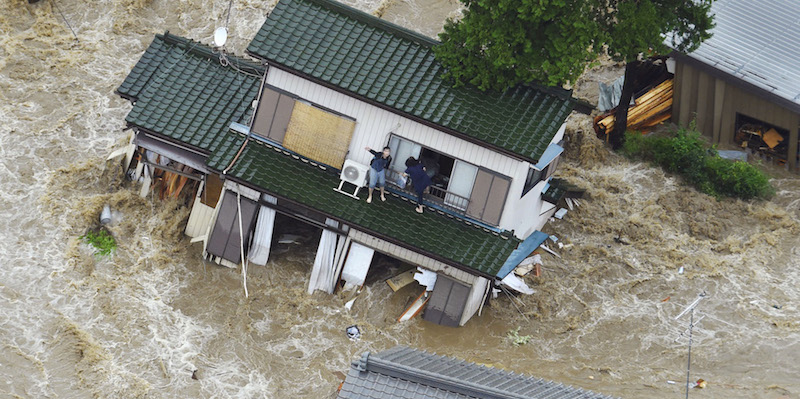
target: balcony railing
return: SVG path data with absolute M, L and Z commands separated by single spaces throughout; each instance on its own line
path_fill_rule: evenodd
M 456 214 L 465 216 L 470 202 L 469 198 L 464 197 L 441 188 L 431 185 L 424 196 L 424 200 L 432 203 Z M 406 187 L 402 187 L 397 183 L 401 174 L 393 170 L 387 169 L 386 174 L 387 184 L 396 189 L 411 195 L 416 199 L 416 194 L 413 189 L 413 185 L 410 180 L 407 182 Z

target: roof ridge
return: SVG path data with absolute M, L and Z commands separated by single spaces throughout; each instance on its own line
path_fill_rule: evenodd
M 291 0 L 294 1 L 307 1 L 339 13 L 367 24 L 384 30 L 427 47 L 432 47 L 442 43 L 437 40 L 370 14 L 342 3 L 332 0 Z
M 434 53 L 438 42 L 332 0 L 280 0 L 248 47 L 248 55 L 266 61 L 275 68 L 437 130 L 510 157 L 536 163 L 575 105 L 570 91 L 562 88 L 548 88 L 535 84 L 521 84 L 503 91 L 490 90 L 483 92 L 471 84 L 455 87 L 444 76 L 445 69 Z M 326 39 L 324 47 L 315 45 L 320 38 Z
M 182 45 L 186 53 L 190 54 L 211 60 L 211 59 L 218 60 L 221 52 L 215 52 L 213 48 L 208 45 L 198 41 L 178 35 L 172 34 L 168 30 L 161 34 L 156 34 L 156 37 L 161 39 L 166 43 L 174 45 Z M 267 69 L 259 63 L 248 60 L 242 57 L 231 54 L 226 54 L 226 56 L 237 63 L 237 67 L 247 72 L 256 73 L 262 76 Z
M 365 371 L 378 373 L 389 376 L 473 397 L 479 397 L 489 399 L 527 399 L 526 397 L 504 389 L 487 386 L 426 370 L 405 364 L 396 363 L 394 360 L 381 358 L 381 353 L 372 354 L 366 351 L 359 360 L 352 363 L 354 368 L 359 371 Z M 494 369 L 461 359 L 457 359 L 407 347 L 401 345 L 398 350 L 394 350 L 391 354 L 396 355 L 404 350 L 416 352 L 421 355 L 436 360 L 462 360 L 460 364 L 477 367 L 489 371 L 496 370 L 505 377 L 516 377 L 515 373 Z

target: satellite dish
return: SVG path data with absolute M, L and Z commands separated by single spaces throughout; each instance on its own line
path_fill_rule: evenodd
M 224 27 L 218 27 L 214 32 L 214 42 L 217 47 L 223 47 L 226 43 L 228 35 L 227 29 Z

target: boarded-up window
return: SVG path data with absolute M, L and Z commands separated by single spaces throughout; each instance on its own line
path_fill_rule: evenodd
M 510 184 L 510 180 L 504 177 L 489 172 L 483 169 L 479 169 L 476 176 L 467 212 L 468 215 L 492 225 L 498 225 L 500 220 L 506 199 Z
M 470 288 L 440 273 L 439 273 L 430 299 L 427 304 L 423 319 L 441 325 L 455 327 L 459 326 L 461 318 L 469 296 Z
M 238 206 L 237 195 L 229 191 L 225 191 L 222 204 L 220 204 L 217 219 L 209 239 L 207 247 L 207 253 L 220 257 L 237 264 L 241 258 L 240 229 L 238 215 Z M 257 203 L 249 199 L 241 197 L 242 230 L 245 238 L 244 246 L 245 250 L 249 247 L 249 238 L 255 222 L 258 208 Z
M 280 93 L 265 86 L 263 89 L 251 130 L 253 133 L 278 143 L 282 143 L 284 139 L 295 104 L 295 100 L 291 97 L 285 94 Z
M 345 159 L 355 127 L 355 121 L 298 101 L 294 108 L 283 143 L 284 147 L 308 158 L 341 169 Z

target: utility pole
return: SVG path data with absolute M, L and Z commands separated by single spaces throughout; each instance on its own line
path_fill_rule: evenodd
M 678 341 L 682 337 L 688 333 L 688 355 L 686 375 L 686 389 L 685 398 L 688 399 L 689 395 L 689 389 L 691 378 L 690 379 L 691 356 L 691 352 L 693 340 L 693 328 L 706 316 L 701 316 L 696 322 L 694 319 L 695 309 L 703 299 L 705 299 L 707 295 L 705 291 L 704 291 L 699 294 L 697 299 L 685 308 L 679 315 L 675 317 L 676 321 L 688 313 L 690 316 L 690 322 L 688 328 L 682 332 L 678 338 L 674 341 Z

